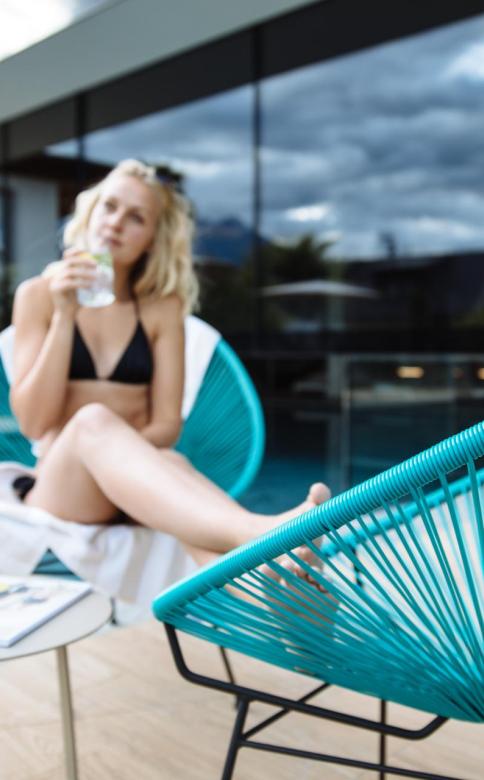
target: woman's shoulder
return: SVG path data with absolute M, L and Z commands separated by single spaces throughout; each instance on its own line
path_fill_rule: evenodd
M 52 316 L 52 301 L 49 292 L 49 288 L 48 281 L 41 276 L 35 276 L 22 281 L 16 289 L 14 297 L 12 319 L 17 326 L 21 322 L 27 321 L 31 324 L 35 323 L 47 325 Z
M 175 326 L 176 324 L 183 325 L 184 319 L 183 303 L 177 294 L 171 294 L 158 298 L 153 298 L 141 299 L 139 302 L 140 313 L 146 321 L 151 323 L 159 331 L 163 330 L 167 325 Z
M 21 282 L 18 286 L 15 292 L 15 299 L 19 302 L 25 302 L 31 305 L 47 305 L 50 299 L 49 290 L 49 280 L 43 276 L 40 275 L 31 277 Z

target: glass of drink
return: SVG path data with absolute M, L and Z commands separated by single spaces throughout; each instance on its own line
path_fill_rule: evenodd
M 95 260 L 97 265 L 95 278 L 92 283 L 88 288 L 79 288 L 77 291 L 77 298 L 81 306 L 92 307 L 102 307 L 107 306 L 114 302 L 115 298 L 113 287 L 114 274 L 112 262 L 112 257 L 109 249 L 104 246 L 91 244 L 85 251 L 91 258 Z

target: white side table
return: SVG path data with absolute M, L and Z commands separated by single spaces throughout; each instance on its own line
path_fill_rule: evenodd
M 0 661 L 5 661 L 56 649 L 59 682 L 66 768 L 66 777 L 70 780 L 77 780 L 77 765 L 72 702 L 67 653 L 67 645 L 86 637 L 101 627 L 110 619 L 112 612 L 112 605 L 109 598 L 99 593 L 91 592 L 77 602 L 9 648 L 0 648 Z

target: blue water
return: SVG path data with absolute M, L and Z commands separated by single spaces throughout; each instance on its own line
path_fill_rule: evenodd
M 277 437 L 269 437 L 269 443 L 261 469 L 252 486 L 241 499 L 242 504 L 253 511 L 268 513 L 277 513 L 296 505 L 305 499 L 311 482 L 322 481 L 329 485 L 334 495 L 408 458 L 443 439 L 480 421 L 484 415 L 479 404 L 461 403 L 457 405 L 400 406 L 396 408 L 367 408 L 363 411 L 352 413 L 349 425 L 336 418 L 328 425 L 297 426 L 286 420 L 278 422 Z
M 251 487 L 241 499 L 242 504 L 253 511 L 271 514 L 286 510 L 304 500 L 308 492 L 308 488 L 313 482 L 320 481 L 330 484 L 330 469 L 329 465 L 315 459 L 306 458 L 300 455 L 296 458 L 272 455 L 265 459 L 258 476 Z

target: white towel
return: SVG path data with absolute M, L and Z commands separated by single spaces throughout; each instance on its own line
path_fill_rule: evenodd
M 80 577 L 111 596 L 146 606 L 161 590 L 195 569 L 195 564 L 175 537 L 135 525 L 88 525 L 64 521 L 40 509 L 24 505 L 16 496 L 11 486 L 15 477 L 32 471 L 21 464 L 6 462 L 0 464 L 0 571 L 6 574 L 27 574 L 33 571 L 47 549 L 51 549 L 65 565 Z M 185 384 L 182 414 L 185 420 L 189 415 L 220 336 L 217 331 L 196 317 L 188 317 L 186 321 Z M 0 351 L 7 376 L 11 377 L 13 334 L 13 327 L 0 334 Z

